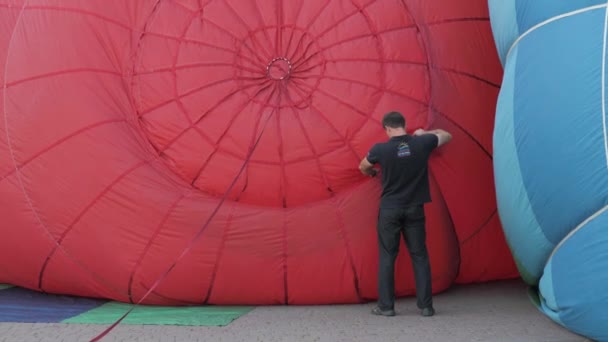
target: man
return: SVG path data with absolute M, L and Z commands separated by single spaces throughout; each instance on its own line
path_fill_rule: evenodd
M 428 162 L 431 152 L 437 147 L 449 142 L 452 137 L 448 132 L 439 129 L 430 131 L 416 130 L 413 136 L 406 133 L 406 121 L 400 112 L 390 112 L 383 117 L 382 124 L 389 138 L 387 142 L 375 144 L 361 162 L 359 167 L 362 173 L 372 177 L 376 175 L 375 164 L 379 164 L 382 171 L 382 192 L 377 226 L 379 247 L 378 304 L 371 312 L 376 315 L 395 316 L 394 303 L 394 264 L 399 251 L 400 235 L 402 233 L 412 261 L 416 285 L 417 305 L 423 316 L 431 316 L 435 313 L 432 303 L 432 293 L 430 264 L 426 244 L 425 219 L 424 204 L 431 201 L 428 176 Z

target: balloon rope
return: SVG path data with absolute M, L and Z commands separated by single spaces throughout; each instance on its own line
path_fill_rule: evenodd
M 194 245 L 200 238 L 222 206 L 240 177 L 246 167 L 250 161 L 253 154 L 257 146 L 261 139 L 269 121 L 274 115 L 278 107 L 274 107 L 271 113 L 270 113 L 265 121 L 261 131 L 255 142 L 251 148 L 238 173 L 222 197 L 218 204 L 201 229 L 197 233 L 180 255 L 165 272 L 161 275 L 140 300 L 136 303 L 121 317 L 109 327 L 90 341 L 92 342 L 99 341 L 109 333 L 117 326 L 140 304 L 145 300 L 168 275 L 180 260 L 192 249 Z

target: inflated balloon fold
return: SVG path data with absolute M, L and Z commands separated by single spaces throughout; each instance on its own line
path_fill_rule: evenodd
M 590 0 L 584 1 L 490 0 L 492 25 L 501 59 L 504 64 L 504 78 L 497 108 L 494 142 L 494 160 L 499 210 L 506 236 L 524 280 L 538 288 L 539 305 L 541 310 L 554 320 L 573 331 L 599 341 L 608 341 L 608 218 L 606 214 L 608 187 L 608 141 L 606 121 L 606 61 L 608 14 L 606 1 Z
M 409 129 L 441 127 L 453 133 L 453 142 L 437 151 L 431 162 L 432 204 L 427 206 L 428 240 L 435 293 L 455 284 L 516 277 L 517 272 L 498 220 L 492 166 L 492 127 L 502 71 L 492 37 L 485 0 L 451 1 L 439 0 L 215 1 L 99 0 L 0 0 L 0 281 L 43 291 L 137 302 L 150 290 L 143 303 L 173 304 L 259 304 L 356 303 L 377 297 L 377 262 L 376 223 L 380 182 L 360 175 L 357 166 L 373 143 L 387 139 L 379 120 L 387 111 L 398 110 L 406 115 Z M 397 264 L 397 295 L 403 296 L 415 293 L 408 253 L 402 253 Z

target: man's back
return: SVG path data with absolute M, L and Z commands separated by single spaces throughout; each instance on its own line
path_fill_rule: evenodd
M 438 145 L 438 137 L 434 134 L 425 134 L 417 136 L 405 135 L 391 137 L 389 141 L 377 144 L 372 148 L 367 157 L 368 161 L 373 164 L 377 163 L 381 165 L 383 190 L 380 208 L 401 208 L 413 205 L 422 204 L 431 201 L 428 177 L 428 160 L 431 153 Z

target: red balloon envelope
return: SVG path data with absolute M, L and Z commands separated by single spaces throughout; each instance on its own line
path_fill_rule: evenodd
M 427 206 L 428 240 L 435 293 L 456 282 L 466 283 L 518 276 L 497 217 L 492 169 L 491 141 L 495 104 L 501 75 L 484 0 L 349 0 L 299 1 L 0 0 L 0 281 L 38 290 L 138 302 L 149 292 L 143 303 L 288 304 L 360 302 L 377 298 L 377 248 L 375 227 L 380 189 L 379 180 L 362 176 L 356 167 L 373 143 L 387 139 L 379 121 L 387 111 L 398 110 L 406 115 L 409 131 L 419 127 L 447 129 L 455 136 L 452 143 L 439 149 L 431 161 L 432 204 Z M 410 261 L 403 243 L 397 267 L 397 294 L 401 296 L 415 293 Z

